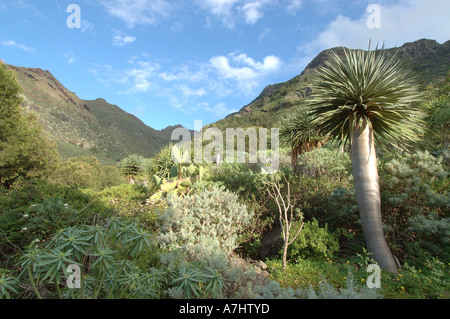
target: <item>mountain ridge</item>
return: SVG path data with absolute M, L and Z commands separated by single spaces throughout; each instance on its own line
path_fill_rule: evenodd
M 290 112 L 292 107 L 301 105 L 303 100 L 313 92 L 309 85 L 317 69 L 326 62 L 330 60 L 331 52 L 336 52 L 339 56 L 343 57 L 345 48 L 341 46 L 328 49 L 321 51 L 305 68 L 300 74 L 287 81 L 266 86 L 258 96 L 251 102 L 243 107 L 237 112 L 231 113 L 223 119 L 210 124 L 206 127 L 216 127 L 221 129 L 227 127 L 263 127 L 270 128 L 274 126 L 279 120 Z M 397 47 L 384 49 L 389 55 L 396 53 L 400 62 L 411 67 L 413 71 L 418 75 L 419 84 L 424 88 L 431 83 L 444 79 L 450 69 L 450 40 L 440 44 L 436 40 L 424 39 L 420 39 L 416 41 L 404 43 L 401 47 Z
M 94 100 L 83 100 L 74 93 L 66 88 L 54 77 L 50 71 L 37 68 L 31 68 L 8 65 L 17 74 L 17 79 L 23 90 L 21 95 L 23 99 L 22 106 L 26 111 L 35 113 L 44 131 L 48 135 L 56 142 L 60 154 L 64 160 L 76 156 L 95 156 L 104 164 L 114 165 L 129 154 L 138 153 L 146 157 L 152 157 L 164 146 L 170 142 L 170 134 L 166 129 L 159 131 L 148 126 L 137 117 L 125 111 L 116 105 L 111 104 L 101 97 Z
M 76 156 L 96 156 L 103 164 L 115 164 L 125 157 L 136 152 L 146 157 L 152 157 L 164 146 L 171 142 L 171 134 L 174 129 L 182 126 L 178 124 L 160 130 L 156 130 L 148 126 L 135 116 L 101 98 L 93 100 L 82 100 L 73 92 L 66 88 L 46 69 L 8 66 L 16 71 L 18 81 L 23 88 L 23 107 L 26 111 L 35 113 L 45 132 L 56 141 L 61 156 L 65 159 Z M 318 67 L 330 59 L 331 51 L 343 56 L 344 47 L 337 47 L 321 51 L 300 74 L 287 81 L 266 86 L 254 100 L 236 112 L 204 127 L 231 128 L 262 127 L 271 128 L 278 123 L 280 119 L 292 112 L 292 108 L 301 105 L 303 100 L 312 93 L 310 83 Z M 440 45 L 436 40 L 422 39 L 412 42 L 408 42 L 397 48 L 384 49 L 390 54 L 397 52 L 398 58 L 413 69 L 419 76 L 420 84 L 424 87 L 445 77 L 450 69 L 450 40 Z

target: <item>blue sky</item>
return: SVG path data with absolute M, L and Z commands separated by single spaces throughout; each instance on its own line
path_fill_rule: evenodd
M 423 38 L 434 39 L 441 43 L 450 40 L 450 0 L 195 0 L 191 1 L 175 0 L 0 0 L 0 59 L 12 65 L 47 69 L 65 86 L 83 99 L 103 98 L 140 118 L 146 124 L 156 129 L 177 124 L 193 129 L 194 120 L 202 120 L 204 125 L 218 120 L 250 103 L 267 85 L 286 81 L 299 74 L 320 51 L 337 46 L 367 48 L 370 38 L 375 44 L 384 42 L 388 48 Z M 66 12 L 70 4 L 76 4 L 80 8 L 81 28 L 69 28 L 66 21 L 74 11 Z M 367 10 L 374 3 L 380 10 L 379 20 L 368 19 L 376 12 Z M 368 20 L 379 23 L 379 28 L 369 27 Z

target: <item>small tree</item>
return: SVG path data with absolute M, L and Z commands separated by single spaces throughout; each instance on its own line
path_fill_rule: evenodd
M 276 203 L 278 208 L 279 217 L 279 221 L 282 228 L 283 244 L 282 265 L 284 270 L 286 269 L 287 255 L 289 245 L 291 245 L 299 235 L 304 225 L 302 213 L 297 209 L 295 209 L 296 198 L 291 198 L 290 185 L 285 173 L 278 173 L 265 177 L 265 183 L 264 181 L 265 190 Z M 283 189 L 283 181 L 284 181 L 286 189 Z M 285 197 L 282 196 L 285 190 Z M 299 229 L 295 229 L 297 225 Z M 301 226 L 298 226 L 299 222 Z
M 319 69 L 313 84 L 314 97 L 311 101 L 311 113 L 315 118 L 312 124 L 323 132 L 340 141 L 350 142 L 353 175 L 357 202 L 368 250 L 381 267 L 395 273 L 399 270 L 385 238 L 383 229 L 380 192 L 375 145 L 385 143 L 401 145 L 408 141 L 416 142 L 420 139 L 423 111 L 415 105 L 421 98 L 413 73 L 409 70 L 400 67 L 396 55 L 388 57 L 385 51 L 381 53 L 378 49 L 374 51 L 357 50 L 345 51 L 345 61 L 332 52 L 331 61 Z

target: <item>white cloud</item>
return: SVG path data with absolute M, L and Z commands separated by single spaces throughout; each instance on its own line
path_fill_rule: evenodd
M 286 6 L 286 11 L 290 14 L 294 15 L 302 8 L 303 2 L 302 0 L 289 0 L 288 3 L 287 8 Z
M 207 94 L 207 92 L 202 88 L 196 89 L 192 89 L 185 84 L 183 84 L 179 86 L 179 90 L 182 92 L 183 96 L 187 97 L 188 98 L 194 96 L 202 96 Z
M 228 108 L 225 103 L 221 102 L 212 107 L 207 107 L 209 106 L 204 107 L 206 111 L 212 112 L 214 115 L 220 118 L 224 117 L 239 110 L 232 108 Z
M 197 0 L 197 5 L 207 11 L 214 16 L 220 19 L 225 26 L 229 28 L 234 28 L 239 19 L 243 19 L 248 24 L 253 25 L 259 21 L 264 16 L 264 12 L 268 6 L 275 2 L 272 0 Z M 208 19 L 208 24 L 210 24 L 210 20 Z
M 271 73 L 277 72 L 280 68 L 283 62 L 277 57 L 272 55 L 264 58 L 263 62 L 258 62 L 244 54 L 235 55 L 234 53 L 227 56 L 216 56 L 210 59 L 210 63 L 212 67 L 216 72 L 220 80 L 231 81 L 230 85 L 234 87 L 235 85 L 239 89 L 250 94 L 254 93 L 254 89 L 260 86 L 265 77 Z
M 145 62 L 139 61 L 135 67 L 135 68 L 126 71 L 125 73 L 128 78 L 128 83 L 130 80 L 133 84 L 125 93 L 144 93 L 150 91 L 155 85 L 152 80 L 156 77 L 157 71 L 160 67 L 159 65 L 155 63 Z
M 239 23 L 254 25 L 264 17 L 267 11 L 275 7 L 281 7 L 291 14 L 295 14 L 303 7 L 303 0 L 195 0 L 191 2 L 167 0 L 98 0 L 105 9 L 108 14 L 118 18 L 127 24 L 128 27 L 132 28 L 138 25 L 155 25 L 168 18 L 175 12 L 180 12 L 188 7 L 191 12 L 198 13 L 198 9 L 206 11 L 207 15 L 205 19 L 207 27 L 211 27 L 212 23 L 212 17 L 216 18 L 226 27 L 232 29 Z M 172 24 L 172 29 L 178 30 L 184 26 L 179 20 Z M 192 6 L 198 7 L 192 10 Z
M 172 10 L 172 6 L 168 0 L 100 0 L 101 5 L 106 9 L 107 13 L 118 18 L 127 24 L 131 29 L 137 25 L 156 25 L 163 19 L 168 17 L 171 10 Z
M 188 64 L 190 66 L 184 65 L 175 68 L 176 72 L 165 71 L 158 74 L 159 77 L 165 81 L 169 82 L 178 81 L 183 81 L 191 83 L 200 81 L 204 80 L 207 72 L 205 69 L 205 65 L 201 64 L 196 64 L 192 62 Z M 192 68 L 198 68 L 194 71 L 191 71 Z
M 32 53 L 36 51 L 35 49 L 22 44 L 15 42 L 17 41 L 11 40 L 3 40 L 1 43 L 3 46 L 16 47 L 26 52 L 28 52 Z
M 74 53 L 72 52 L 68 52 L 70 53 L 65 53 L 64 56 L 67 60 L 68 63 L 71 64 L 75 62 L 76 62 L 77 59 Z
M 93 63 L 93 68 L 89 69 L 89 72 L 95 76 L 99 82 L 100 82 L 106 87 L 110 87 L 114 85 L 119 85 L 122 87 L 128 83 L 129 79 L 127 75 L 123 72 L 114 68 L 110 65 L 105 65 L 101 64 Z
M 385 43 L 387 47 L 400 46 L 406 42 L 411 42 L 423 38 L 427 38 L 436 40 L 441 43 L 449 40 L 450 20 L 447 13 L 450 12 L 450 2 L 447 0 L 402 0 L 392 5 L 380 5 L 381 9 L 381 29 L 367 27 L 367 19 L 371 13 L 362 12 L 360 18 L 355 20 L 345 16 L 340 15 L 327 26 L 325 30 L 318 35 L 315 40 L 299 48 L 304 53 L 309 54 L 318 53 L 322 50 L 338 46 L 344 46 L 354 48 L 367 48 L 370 40 L 375 44 L 381 44 Z
M 136 56 L 130 57 L 127 61 L 128 68 L 120 70 L 107 65 L 94 65 L 95 67 L 91 72 L 105 85 L 120 93 L 132 96 L 139 94 L 150 94 L 167 101 L 174 108 L 186 113 L 197 111 L 199 107 L 203 106 L 202 110 L 214 113 L 219 117 L 236 111 L 220 103 L 220 99 L 227 97 L 231 94 L 249 96 L 256 94 L 265 84 L 268 75 L 278 72 L 281 68 L 282 62 L 278 57 L 271 55 L 266 57 L 260 62 L 245 54 L 232 53 L 225 56 L 216 56 L 203 63 L 191 63 L 183 65 L 168 65 L 160 61 L 152 63 L 149 57 Z M 206 105 L 206 98 L 211 102 Z
M 253 25 L 254 24 L 264 16 L 264 11 L 263 13 L 264 6 L 268 4 L 269 1 L 265 0 L 254 0 L 256 1 L 247 2 L 243 4 L 240 8 L 240 9 L 244 14 L 246 23 L 249 24 Z
M 259 36 L 258 40 L 260 41 L 258 42 L 262 42 L 265 37 L 273 31 L 269 28 L 265 28 L 261 33 Z
M 81 32 L 85 32 L 90 31 L 94 29 L 94 25 L 91 23 L 85 20 L 82 20 L 81 23 Z
M 115 31 L 113 35 L 113 40 L 112 44 L 115 46 L 123 46 L 130 43 L 134 42 L 136 39 L 136 37 L 132 36 L 130 36 L 120 31 Z

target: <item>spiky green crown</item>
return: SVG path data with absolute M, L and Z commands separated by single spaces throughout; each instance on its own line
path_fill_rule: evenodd
M 346 143 L 351 140 L 351 131 L 364 121 L 368 123 L 378 142 L 388 141 L 402 144 L 409 141 L 417 141 L 423 128 L 421 119 L 425 115 L 418 105 L 422 98 L 421 94 L 415 82 L 415 77 L 409 69 L 401 67 L 400 63 L 395 54 L 389 57 L 378 49 L 372 50 L 367 51 L 361 50 L 345 50 L 345 62 L 333 51 L 331 61 L 319 69 L 313 85 L 313 96 L 309 104 L 311 113 L 315 118 L 312 124 L 324 134 L 328 134 Z

